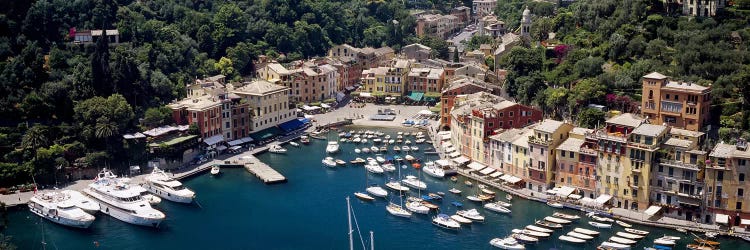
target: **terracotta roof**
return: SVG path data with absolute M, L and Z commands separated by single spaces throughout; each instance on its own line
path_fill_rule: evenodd
M 668 77 L 660 73 L 656 72 L 653 72 L 648 74 L 644 76 L 643 77 L 643 78 L 656 79 L 660 80 L 667 79 Z
M 559 129 L 564 123 L 565 122 L 550 119 L 546 119 L 536 126 L 535 130 L 537 130 L 548 133 L 553 133 Z
M 562 150 L 575 152 L 579 151 L 584 142 L 585 141 L 580 139 L 574 138 L 568 138 L 556 148 L 559 150 Z

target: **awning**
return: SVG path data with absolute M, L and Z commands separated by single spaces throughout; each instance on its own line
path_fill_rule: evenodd
M 579 201 L 582 205 L 587 206 L 593 206 L 594 200 L 588 197 L 584 197 Z
M 418 112 L 418 114 L 425 115 L 431 115 L 433 114 L 432 111 L 428 110 L 422 110 Z
M 447 155 L 450 157 L 453 158 L 459 157 L 461 154 L 459 152 L 455 152 L 455 151 Z M 458 163 L 461 164 L 463 163 Z
M 644 213 L 649 216 L 653 216 L 661 210 L 662 208 L 661 206 L 657 206 L 653 205 L 655 206 L 650 206 Z
M 572 194 L 575 190 L 575 188 L 567 186 L 563 186 L 557 191 L 557 195 L 561 197 L 567 197 Z
M 327 104 L 323 103 L 320 105 L 320 107 L 325 108 L 331 108 L 331 106 Z
M 475 161 L 474 161 L 469 164 L 468 165 L 467 167 L 474 170 L 478 171 L 485 168 L 486 166 L 482 164 Z
M 305 126 L 305 123 L 302 121 L 298 119 L 294 119 L 289 121 L 288 121 L 278 125 L 278 127 L 284 131 L 285 132 L 290 132 Z
M 582 196 L 581 195 L 573 194 L 572 194 L 567 197 L 571 199 L 578 200 L 582 198 Z
M 488 167 L 480 171 L 479 172 L 484 175 L 487 175 L 495 171 L 495 169 L 490 167 Z
M 556 195 L 558 190 L 560 189 L 555 188 L 554 189 L 550 189 L 545 191 L 545 193 L 552 195 Z
M 464 156 L 460 156 L 452 160 L 455 162 L 460 165 L 463 164 L 464 164 L 470 161 L 471 160 Z
M 254 140 L 250 137 L 243 137 L 245 138 L 238 139 L 228 142 L 229 146 L 236 146 L 244 143 L 251 142 Z
M 611 195 L 604 194 L 602 195 L 601 195 L 595 199 L 595 204 L 599 206 L 601 206 L 608 202 L 612 197 Z
M 729 222 L 729 216 L 725 214 L 718 214 L 717 212 L 715 222 L 717 223 L 724 224 L 728 224 Z
M 698 203 L 682 201 L 679 201 L 679 204 L 685 206 L 701 207 L 700 206 L 700 204 Z
M 258 141 L 270 138 L 282 132 L 278 127 L 270 127 L 251 134 L 250 136 L 255 140 Z
M 447 147 L 449 148 L 445 148 L 445 152 L 448 153 L 456 151 L 457 150 L 453 147 Z
M 741 219 L 740 225 L 750 225 L 750 219 Z
M 444 149 L 450 147 L 451 147 L 454 145 L 450 142 L 445 142 L 447 143 L 443 143 L 442 146 Z
M 371 93 L 367 92 L 362 92 L 358 95 L 361 97 L 372 97 Z
M 219 145 L 216 149 L 219 151 L 222 151 L 227 149 L 227 147 L 222 145 L 220 147 Z
M 409 94 L 408 98 L 415 101 L 421 101 L 422 97 L 423 99 L 424 94 L 423 92 L 419 92 L 413 91 Z
M 504 174 L 498 171 L 496 172 L 495 172 L 489 175 L 491 176 L 489 177 L 496 178 L 500 176 Z
M 211 136 L 211 137 L 204 139 L 204 141 L 202 141 L 208 145 L 208 146 L 212 146 L 220 142 L 224 141 L 224 139 L 223 135 L 220 134 L 220 135 Z
M 509 183 L 514 184 L 519 182 L 523 179 L 510 175 L 506 175 L 508 174 L 501 176 L 500 179 Z
M 336 94 L 336 98 L 337 102 L 341 102 L 345 97 L 347 95 L 343 94 L 345 93 L 339 92 Z
M 435 164 L 440 167 L 450 166 L 454 165 L 453 164 L 450 160 L 443 159 L 435 161 Z
M 238 150 L 242 148 L 241 146 L 233 146 L 228 149 L 232 150 Z
M 447 134 L 445 135 L 441 135 L 441 140 L 446 141 L 446 140 L 450 140 L 451 138 L 451 134 Z

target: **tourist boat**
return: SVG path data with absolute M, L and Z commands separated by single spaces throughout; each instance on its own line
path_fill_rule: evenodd
M 354 152 L 358 154 L 362 152 L 359 148 L 355 148 L 354 151 Z
M 366 147 L 364 148 L 363 149 L 362 147 L 361 152 L 366 153 L 370 153 L 370 149 Z
M 548 201 L 546 204 L 551 207 L 556 208 L 562 208 L 565 206 L 561 203 L 552 201 Z
M 629 239 L 637 240 L 641 239 L 645 237 L 644 235 L 634 234 L 623 232 L 617 232 L 616 234 L 617 236 Z
M 567 220 L 556 217 L 550 216 L 548 216 L 544 218 L 544 220 L 555 223 L 560 224 L 569 224 L 573 222 L 568 220 Z
M 497 193 L 493 191 L 492 191 L 487 188 L 481 188 L 480 190 L 484 193 L 489 195 L 493 195 L 493 196 Z
M 560 224 L 546 221 L 541 220 L 537 220 L 535 223 L 535 224 L 547 227 L 549 228 L 558 229 L 564 227 Z
M 481 202 L 484 201 L 480 198 L 476 196 L 470 195 L 466 197 L 468 200 L 477 202 Z
M 524 229 L 512 229 L 512 232 L 515 233 L 520 233 L 538 238 L 549 237 L 551 233 L 547 233 L 530 230 Z
M 507 193 L 505 198 L 509 201 L 511 201 L 513 197 L 512 195 L 508 194 Z
M 438 214 L 437 216 L 433 217 L 432 223 L 437 226 L 443 228 L 447 229 L 456 230 L 460 228 L 460 224 L 456 221 L 450 218 L 448 215 L 444 214 Z
M 289 144 L 295 147 L 299 147 L 301 145 L 293 141 L 290 141 Z
M 607 249 L 611 249 L 626 250 L 631 249 L 631 246 L 629 245 L 612 242 L 604 241 L 606 242 L 601 243 L 600 248 Z
M 418 151 L 419 149 L 419 147 L 415 146 L 411 146 L 410 149 L 412 151 Z
M 456 213 L 459 215 L 472 220 L 475 221 L 483 222 L 485 219 L 485 217 L 479 214 L 479 212 L 475 209 L 471 209 L 467 210 L 458 210 Z
M 355 143 L 360 143 L 362 140 L 362 138 L 358 137 L 356 137 L 351 141 Z
M 663 238 L 658 238 L 654 240 L 654 244 L 658 245 L 667 246 L 672 246 L 676 245 L 676 241 L 668 238 L 665 238 L 661 237 Z
M 590 240 L 594 238 L 594 237 L 589 235 L 580 233 L 573 231 L 569 232 L 565 235 L 569 236 L 585 240 Z
M 524 245 L 519 243 L 515 238 L 511 237 L 500 239 L 502 238 L 494 238 L 490 241 L 490 245 L 502 249 L 517 250 L 521 250 L 526 249 Z
M 380 166 L 382 167 L 384 171 L 388 171 L 391 172 L 396 170 L 396 167 L 393 165 L 395 164 L 387 163 Z
M 110 171 L 105 168 L 97 175 L 96 181 L 90 184 L 83 191 L 100 204 L 100 211 L 122 221 L 133 224 L 146 226 L 157 227 L 165 219 L 165 214 L 155 209 L 145 200 L 141 196 L 140 189 L 133 189 L 137 186 L 132 186 L 121 181 Z
M 622 221 L 618 220 L 616 220 L 615 223 L 623 227 L 628 228 L 632 227 L 632 225 Z
M 457 201 L 455 201 L 451 202 L 452 205 L 456 207 L 462 207 L 463 205 L 462 203 Z
M 407 139 L 407 140 L 404 141 L 404 144 L 411 144 L 412 142 L 411 141 Z
M 211 168 L 210 173 L 213 175 L 218 175 L 220 172 L 220 167 L 217 165 L 216 165 Z
M 597 231 L 592 230 L 588 229 L 580 228 L 576 228 L 572 231 L 580 233 L 594 236 L 598 236 L 600 233 Z
M 398 191 L 404 192 L 409 191 L 409 188 L 405 186 L 401 185 L 401 183 L 400 182 L 396 180 L 393 180 L 387 183 L 386 184 L 387 187 L 392 189 Z
M 696 242 L 703 245 L 716 246 L 720 245 L 720 242 L 703 239 L 697 238 L 696 237 L 695 242 Z
M 329 141 L 326 148 L 326 152 L 329 153 L 334 153 L 338 152 L 339 148 L 339 146 L 338 142 L 334 141 Z
M 402 146 L 401 149 L 401 151 L 407 152 L 411 150 L 409 146 Z
M 439 167 L 433 162 L 427 162 L 422 169 L 422 171 L 426 173 L 427 175 L 438 178 L 442 178 L 446 175 L 443 169 Z
M 623 244 L 630 245 L 637 243 L 637 241 L 632 240 L 620 237 L 614 236 L 613 236 L 609 238 L 609 242 L 610 241 L 617 243 Z
M 540 240 L 539 239 L 534 237 L 523 234 L 517 233 L 515 233 L 510 236 L 520 241 L 526 243 L 536 243 Z
M 343 160 L 339 159 L 335 159 L 336 164 L 339 165 L 346 165 L 346 162 Z
M 100 211 L 100 207 L 98 203 L 78 191 L 72 190 L 63 190 L 58 192 L 68 197 L 73 204 L 77 207 L 90 214 L 94 215 Z
M 379 148 L 375 146 L 371 146 L 370 149 L 371 152 L 375 153 L 379 152 Z M 380 160 L 379 161 L 380 163 Z
M 449 190 L 448 191 L 454 194 L 460 194 L 461 192 L 462 191 L 455 188 L 453 188 Z
M 627 232 L 635 234 L 644 235 L 648 235 L 649 233 L 650 232 L 636 229 L 628 228 L 623 229 Z
M 555 231 L 547 228 L 540 227 L 533 225 L 528 225 L 524 228 L 526 229 L 539 232 L 546 233 L 552 233 Z
M 406 203 L 406 207 L 409 211 L 420 214 L 428 214 L 430 210 L 431 209 L 427 207 L 420 202 L 422 201 L 411 201 Z
M 423 190 L 427 188 L 427 186 L 425 182 L 419 180 L 417 177 L 409 175 L 407 175 L 402 181 L 404 184 L 408 186 L 419 190 Z
M 381 197 L 382 198 L 387 196 L 388 195 L 388 191 L 381 187 L 376 184 L 374 184 L 367 188 L 366 187 L 366 192 L 373 195 L 377 197 Z
M 61 225 L 79 228 L 87 228 L 92 224 L 95 219 L 95 217 L 76 206 L 76 201 L 69 196 L 63 193 L 53 192 L 48 193 L 38 193 L 32 196 L 28 202 L 29 210 L 41 217 Z
M 507 213 L 505 214 L 511 213 L 511 210 L 506 207 L 502 205 L 497 202 L 493 202 L 495 203 L 488 203 L 484 205 L 484 208 L 489 210 L 492 211 L 502 213 Z
M 365 169 L 369 172 L 376 174 L 382 174 L 384 171 L 384 169 L 375 162 L 374 161 L 370 161 L 365 165 Z
M 392 203 L 389 203 L 389 204 L 386 208 L 387 211 L 391 214 L 395 216 L 401 217 L 405 217 L 407 218 L 411 216 L 413 214 L 412 213 L 402 208 L 400 205 Z
M 354 195 L 358 198 L 365 201 L 373 201 L 375 198 L 365 193 L 359 192 L 355 192 Z
M 309 144 L 310 142 L 309 137 L 304 135 L 300 137 L 300 142 L 304 144 Z
M 335 167 L 337 165 L 333 157 L 327 157 L 322 160 L 323 165 L 327 166 L 328 167 Z
M 565 235 L 562 235 L 558 237 L 558 239 L 564 241 L 574 243 L 585 243 L 586 241 L 586 240 L 573 237 Z
M 580 219 L 580 216 L 567 214 L 559 212 L 556 212 L 552 215 L 559 218 L 562 218 L 568 220 L 575 220 Z
M 470 220 L 457 214 L 456 215 L 452 215 L 451 218 L 452 219 L 460 223 L 464 224 L 468 224 L 472 223 L 472 220 Z
M 182 203 L 192 203 L 195 196 L 195 192 L 183 186 L 182 183 L 167 175 L 167 173 L 160 169 L 155 167 L 151 173 L 143 179 L 146 181 L 141 186 L 150 192 L 170 201 Z
M 383 157 L 378 155 L 377 157 L 376 155 L 376 161 L 379 163 L 384 163 L 386 161 Z
M 463 183 L 467 186 L 472 186 L 473 184 L 471 181 L 467 180 Z
M 590 224 L 592 226 L 599 228 L 611 228 L 612 226 L 612 224 L 598 223 L 600 222 L 589 221 L 588 224 Z

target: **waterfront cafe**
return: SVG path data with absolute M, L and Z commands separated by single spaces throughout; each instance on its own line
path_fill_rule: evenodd
M 464 156 L 459 156 L 457 157 L 452 159 L 456 164 L 457 166 L 461 166 L 471 161 L 470 159 Z
M 514 187 L 520 187 L 524 186 L 523 179 L 520 178 L 509 174 L 506 174 L 502 176 L 499 179 Z

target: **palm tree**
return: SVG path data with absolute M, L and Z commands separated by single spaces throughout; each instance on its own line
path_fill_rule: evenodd
M 95 126 L 95 137 L 98 138 L 108 138 L 116 134 L 118 129 L 117 125 L 113 122 L 110 121 L 109 118 L 105 117 L 100 117 L 97 121 L 96 125 Z
M 46 136 L 46 127 L 39 125 L 35 125 L 35 126 L 27 130 L 22 139 L 22 147 L 26 149 L 36 149 L 47 145 L 48 140 Z

